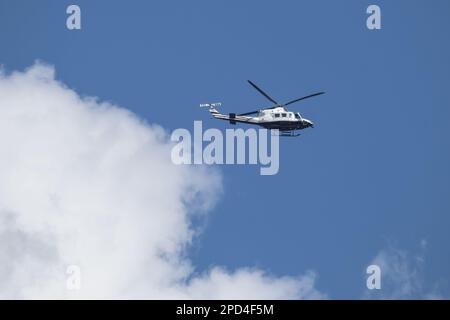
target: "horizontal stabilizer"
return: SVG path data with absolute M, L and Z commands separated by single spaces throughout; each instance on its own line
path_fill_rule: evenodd
M 206 107 L 211 108 L 220 107 L 221 105 L 221 103 L 219 102 L 215 103 L 208 103 L 200 104 L 200 107 Z

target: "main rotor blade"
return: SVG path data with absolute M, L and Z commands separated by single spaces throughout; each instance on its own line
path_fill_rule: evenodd
M 290 101 L 289 102 L 284 104 L 284 106 L 286 106 L 299 101 L 309 98 L 320 95 L 324 94 L 326 92 L 319 92 L 314 94 L 313 94 L 300 98 Z
M 251 81 L 249 80 L 247 80 L 250 85 L 251 85 L 259 92 L 264 96 L 270 101 L 277 105 L 279 104 L 273 99 L 257 86 Z
M 249 112 L 246 113 L 238 114 L 240 116 L 244 116 L 248 115 L 255 114 L 259 113 L 259 110 L 255 111 Z

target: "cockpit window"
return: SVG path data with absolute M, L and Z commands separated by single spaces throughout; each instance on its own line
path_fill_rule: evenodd
M 297 113 L 295 113 L 295 117 L 296 119 L 300 119 L 300 115 Z

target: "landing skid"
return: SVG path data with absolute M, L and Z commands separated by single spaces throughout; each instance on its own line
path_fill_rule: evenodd
M 296 131 L 285 131 L 271 130 L 271 134 L 274 136 L 287 137 L 297 137 L 301 135 L 302 134 L 296 133 L 294 132 Z

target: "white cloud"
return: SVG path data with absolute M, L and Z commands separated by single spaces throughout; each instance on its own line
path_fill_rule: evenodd
M 185 253 L 195 234 L 192 224 L 192 215 L 210 210 L 221 192 L 221 175 L 210 168 L 195 166 L 174 166 L 170 160 L 170 145 L 166 132 L 158 125 L 149 125 L 127 110 L 93 98 L 82 98 L 73 91 L 54 79 L 54 68 L 38 63 L 25 71 L 0 76 L 0 298 L 308 298 L 323 298 L 314 287 L 315 274 L 307 273 L 301 277 L 276 277 L 255 269 L 245 268 L 230 272 L 217 266 L 198 275 Z M 73 292 L 66 290 L 66 268 L 70 265 L 79 265 L 82 272 L 81 291 Z
M 437 286 L 431 288 L 424 283 L 423 272 L 425 261 L 425 252 L 427 245 L 427 240 L 420 240 L 420 251 L 414 254 L 395 248 L 391 246 L 380 251 L 376 256 L 371 263 L 380 267 L 381 271 L 381 290 L 367 290 L 365 298 L 398 299 L 439 299 L 442 297 L 436 292 Z

